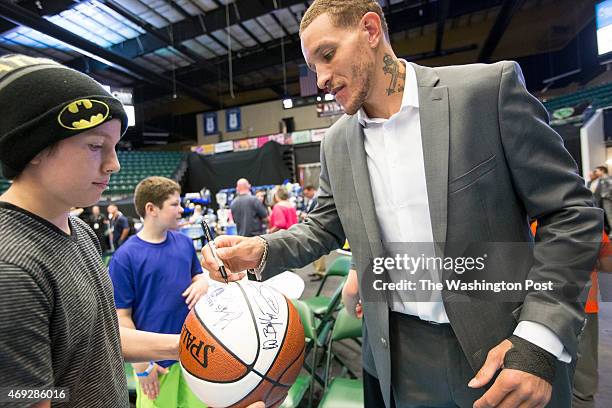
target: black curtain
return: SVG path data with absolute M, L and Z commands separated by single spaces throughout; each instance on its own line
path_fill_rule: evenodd
M 290 178 L 290 172 L 283 160 L 284 147 L 275 142 L 268 142 L 259 149 L 241 152 L 230 152 L 206 156 L 195 153 L 191 153 L 188 158 L 188 166 L 187 179 L 184 185 L 184 192 L 198 192 L 204 187 L 210 189 L 213 194 L 224 188 L 233 188 L 239 178 L 247 178 L 252 186 L 275 184 L 280 184 L 285 180 Z

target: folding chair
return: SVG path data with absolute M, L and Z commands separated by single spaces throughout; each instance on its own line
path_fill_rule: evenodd
M 326 387 L 319 408 L 359 408 L 364 407 L 363 390 L 363 384 L 362 379 L 337 377 L 330 382 L 329 381 L 332 359 L 340 360 L 335 357 L 332 350 L 333 342 L 348 339 L 356 339 L 362 336 L 362 320 L 349 315 L 346 309 L 341 309 L 336 319 L 332 332 L 327 349 L 327 357 L 325 371 L 325 381 Z M 355 374 L 350 372 L 346 366 L 343 366 L 342 375 L 345 375 L 345 370 L 354 378 Z
M 313 345 L 312 356 L 312 367 L 315 367 L 316 362 L 317 344 L 317 336 L 315 318 L 313 313 L 306 303 L 299 300 L 292 300 L 292 301 L 298 312 L 303 326 L 306 340 Z M 313 374 L 299 374 L 294 384 L 290 388 L 287 396 L 280 408 L 296 408 L 300 403 L 306 391 L 310 388 L 308 407 L 312 406 L 313 389 L 312 384 Z M 305 348 L 305 361 L 308 356 L 307 355 L 309 348 Z
M 351 264 L 351 257 L 343 256 L 335 259 L 326 272 L 320 284 L 315 296 L 304 300 L 317 317 L 324 313 L 328 310 L 330 304 L 331 298 L 327 296 L 322 296 L 321 293 L 328 278 L 336 276 L 341 278 L 340 286 L 343 286 L 349 272 Z

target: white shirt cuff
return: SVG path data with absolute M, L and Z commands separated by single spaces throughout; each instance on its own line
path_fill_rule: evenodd
M 569 353 L 565 349 L 559 338 L 552 330 L 540 323 L 529 321 L 520 321 L 513 334 L 538 346 L 554 355 L 559 360 L 565 363 L 570 363 L 572 359 Z

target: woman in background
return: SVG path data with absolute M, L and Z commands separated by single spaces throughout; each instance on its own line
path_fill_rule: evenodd
M 279 186 L 274 195 L 274 201 L 275 203 L 273 207 L 272 212 L 269 218 L 269 228 L 268 232 L 271 233 L 283 229 L 287 229 L 298 222 L 297 211 L 289 201 L 289 195 L 285 187 Z

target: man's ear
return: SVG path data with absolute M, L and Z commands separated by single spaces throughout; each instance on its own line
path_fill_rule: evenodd
M 384 35 L 382 30 L 381 20 L 377 13 L 371 12 L 367 12 L 360 21 L 360 28 L 368 33 L 368 41 L 371 48 L 375 48 L 379 45 L 382 40 Z

